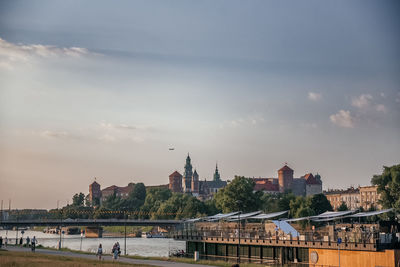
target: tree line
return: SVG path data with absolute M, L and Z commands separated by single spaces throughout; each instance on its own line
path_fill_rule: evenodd
M 213 215 L 221 212 L 226 213 L 236 211 L 248 212 L 261 210 L 265 213 L 288 210 L 287 218 L 296 218 L 316 215 L 327 211 L 332 211 L 332 207 L 324 194 L 318 194 L 311 196 L 296 196 L 290 192 L 274 194 L 269 194 L 253 190 L 255 185 L 252 179 L 239 176 L 235 176 L 233 180 L 215 194 L 213 198 L 203 202 L 190 194 L 174 193 L 167 188 L 146 188 L 143 183 L 136 184 L 126 199 L 120 197 L 115 194 L 109 196 L 101 203 L 90 203 L 89 198 L 82 193 L 75 194 L 72 198 L 72 203 L 60 209 L 55 209 L 48 212 L 40 211 L 40 217 L 51 218 L 121 218 L 144 219 L 176 219 L 193 218 Z M 378 186 L 378 191 L 381 195 L 379 202 L 384 208 L 394 208 L 396 212 L 400 212 L 400 165 L 395 165 L 391 167 L 385 167 L 382 174 L 373 176 L 371 183 Z M 338 210 L 347 210 L 346 204 L 342 204 Z M 25 218 L 20 214 L 13 214 L 19 218 Z M 115 213 L 111 211 L 121 211 L 121 213 Z M 384 216 L 393 216 L 389 214 Z

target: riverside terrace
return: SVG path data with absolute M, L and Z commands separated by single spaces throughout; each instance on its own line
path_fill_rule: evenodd
M 356 211 L 336 212 L 326 212 L 316 216 L 292 219 L 271 220 L 283 216 L 287 211 L 268 214 L 257 212 L 244 214 L 237 212 L 226 214 L 219 214 L 205 218 L 188 220 L 184 223 L 182 228 L 173 233 L 174 239 L 186 241 L 186 250 L 189 257 L 193 256 L 197 250 L 201 259 L 216 259 L 234 262 L 248 262 L 278 264 L 298 263 L 337 266 L 339 265 L 338 250 L 340 248 L 341 260 L 341 266 L 394 266 L 400 260 L 399 239 L 398 224 L 385 222 L 375 223 L 360 223 L 360 218 L 372 216 L 391 211 L 390 209 L 374 212 L 356 213 Z M 319 227 L 302 229 L 298 223 L 303 220 L 318 222 Z M 344 219 L 347 223 L 341 223 Z

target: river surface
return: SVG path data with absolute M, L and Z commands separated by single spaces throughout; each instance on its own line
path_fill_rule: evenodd
M 126 238 L 127 255 L 154 256 L 160 256 L 165 257 L 169 255 L 169 252 L 174 252 L 178 250 L 185 250 L 185 241 L 178 241 L 168 238 Z M 112 248 L 115 243 L 119 242 L 121 249 L 121 254 L 124 254 L 124 238 L 118 237 L 88 238 L 82 237 L 82 251 L 92 252 L 95 253 L 100 243 L 103 248 L 103 253 L 111 253 Z M 26 237 L 33 238 L 31 237 L 36 236 L 39 245 L 49 247 L 58 248 L 58 243 L 60 239 L 60 236 L 55 234 L 50 234 L 37 231 L 26 230 L 23 236 L 24 245 L 26 242 Z M 81 239 L 80 235 L 62 235 L 62 247 L 63 247 L 75 250 L 80 250 L 81 246 Z M 0 234 L 3 238 L 3 243 L 6 236 L 8 237 L 8 244 L 15 244 L 16 231 L 10 231 L 0 230 Z M 18 238 L 22 237 L 20 230 L 18 233 Z

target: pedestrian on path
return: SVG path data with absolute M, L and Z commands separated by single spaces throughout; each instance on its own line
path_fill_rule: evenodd
M 116 242 L 113 246 L 112 251 L 114 261 L 115 260 L 118 258 L 118 249 L 117 244 Z
M 0 248 L 1 248 L 3 244 L 3 239 L 1 235 L 0 237 Z
M 37 241 L 35 236 L 34 236 L 31 241 L 31 248 L 32 252 L 35 252 L 35 249 Z
M 102 248 L 102 244 L 99 244 L 98 251 L 97 250 L 97 255 L 100 261 L 102 258 L 103 251 Z
M 117 245 L 118 257 L 120 256 L 121 252 L 120 245 L 118 241 L 116 244 Z
M 5 240 L 4 244 L 5 242 L 5 248 L 7 248 L 8 242 L 8 238 L 6 235 Z
M 27 236 L 26 240 L 26 244 L 28 248 L 30 245 L 30 240 L 29 236 Z

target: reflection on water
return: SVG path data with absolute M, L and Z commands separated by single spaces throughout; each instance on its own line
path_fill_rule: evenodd
M 178 241 L 167 238 L 126 238 L 127 255 L 154 256 L 168 256 L 169 251 L 185 250 L 185 241 Z M 96 252 L 99 244 L 101 243 L 105 253 L 111 253 L 112 246 L 117 242 L 119 242 L 121 247 L 121 253 L 124 254 L 124 238 L 118 237 L 88 238 L 82 237 L 82 251 Z M 38 243 L 43 246 L 57 248 L 60 236 L 55 234 L 50 234 L 34 231 L 26 230 L 23 236 L 25 245 L 26 241 L 26 236 L 31 237 L 36 236 Z M 81 241 L 80 235 L 63 235 L 62 240 L 62 246 L 69 249 L 78 250 L 80 249 Z M 7 233 L 9 244 L 15 244 L 16 231 L 10 231 L 0 230 L 0 236 L 5 238 Z M 20 230 L 18 233 L 18 238 L 22 237 Z

